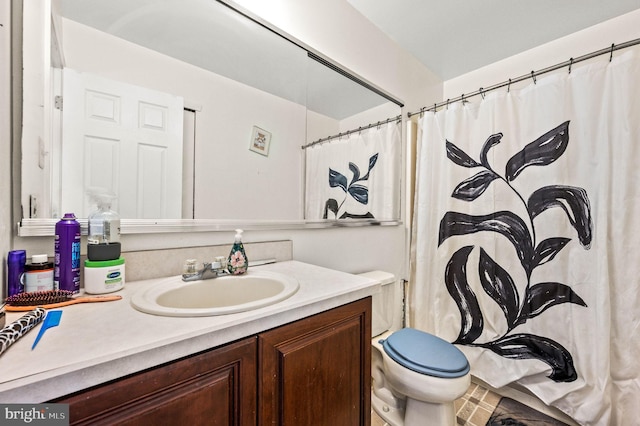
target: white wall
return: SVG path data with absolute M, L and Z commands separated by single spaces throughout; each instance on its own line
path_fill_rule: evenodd
M 4 298 L 4 291 L 6 280 L 6 260 L 8 251 L 11 250 L 11 237 L 13 228 L 11 218 L 11 145 L 8 141 L 11 141 L 11 66 L 10 56 L 11 48 L 11 23 L 10 2 L 3 0 L 0 4 L 0 249 L 2 264 L 0 275 L 2 279 L 0 287 L 0 298 Z

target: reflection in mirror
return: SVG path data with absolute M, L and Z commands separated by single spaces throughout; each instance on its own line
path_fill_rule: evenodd
M 58 218 L 63 212 L 74 211 L 78 217 L 86 217 L 94 208 L 86 193 L 89 187 L 103 187 L 117 194 L 113 207 L 125 219 L 189 219 L 298 221 L 305 218 L 305 152 L 300 145 L 398 115 L 401 107 L 310 57 L 306 50 L 215 0 L 172 0 L 159 3 L 142 0 L 113 1 L 103 0 L 53 0 L 54 44 L 61 55 L 53 64 L 53 93 L 62 96 L 63 108 L 50 114 L 61 117 L 59 125 L 54 122 L 51 141 L 40 141 L 40 149 L 26 149 L 23 140 L 22 198 L 24 217 Z M 256 139 L 253 132 L 257 127 L 268 139 Z M 307 176 L 307 183 L 317 176 Z
M 319 62 L 311 62 L 309 70 L 309 87 L 314 88 L 326 83 L 336 91 L 334 96 L 324 96 L 325 92 L 318 93 L 310 88 L 308 92 L 308 117 L 308 135 L 318 135 L 305 145 L 306 182 L 305 191 L 305 220 L 332 219 L 360 219 L 397 220 L 400 216 L 401 134 L 400 108 L 382 96 L 330 69 Z

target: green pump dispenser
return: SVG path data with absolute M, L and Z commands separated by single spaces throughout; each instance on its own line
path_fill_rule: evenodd
M 239 275 L 243 274 L 247 272 L 248 264 L 248 260 L 244 248 L 242 241 L 242 237 L 243 229 L 236 229 L 235 240 L 228 258 L 227 267 L 229 272 L 234 275 Z

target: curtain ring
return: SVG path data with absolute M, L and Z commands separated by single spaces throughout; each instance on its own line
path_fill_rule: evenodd
M 572 58 L 570 58 L 570 63 L 568 69 L 568 74 L 571 74 L 572 66 L 572 65 L 574 61 L 574 59 Z
M 433 109 L 434 115 L 436 114 L 437 110 L 437 103 L 434 103 L 434 105 Z
M 531 76 L 534 83 L 535 84 L 537 84 L 535 72 L 533 71 L 531 71 Z
M 447 99 L 446 104 L 446 108 L 448 111 L 449 105 L 449 99 Z
M 483 100 L 485 99 L 485 95 L 482 87 L 480 87 L 479 90 L 479 92 Z
M 379 130 L 381 125 L 381 123 L 379 120 L 377 123 L 377 130 Z
M 510 77 L 508 80 L 507 93 L 511 92 L 510 91 L 511 81 L 512 81 Z
M 610 57 L 609 61 L 611 62 L 612 60 L 614 48 L 615 44 L 613 43 L 612 42 L 610 53 Z

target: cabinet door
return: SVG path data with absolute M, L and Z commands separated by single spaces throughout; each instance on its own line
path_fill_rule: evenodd
M 260 334 L 258 340 L 260 393 L 258 397 L 259 425 L 312 425 L 349 426 L 370 424 L 371 299 L 367 298 Z
M 225 425 L 256 425 L 256 338 L 253 337 L 136 374 L 114 382 L 72 395 L 56 402 L 70 404 L 71 424 L 102 425 Z

